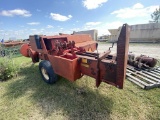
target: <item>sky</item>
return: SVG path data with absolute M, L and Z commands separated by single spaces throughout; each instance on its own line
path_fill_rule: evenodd
M 160 4 L 160 0 L 0 0 L 0 39 L 8 40 L 13 38 L 18 39 L 28 39 L 30 35 L 38 34 L 49 35 L 55 35 L 59 33 L 64 33 L 71 34 L 75 31 L 81 31 L 94 29 L 98 29 L 98 35 L 104 35 L 109 34 L 108 29 L 116 29 L 126 23 L 130 25 L 139 24 L 143 24 L 148 23 L 151 19 L 151 15 Z

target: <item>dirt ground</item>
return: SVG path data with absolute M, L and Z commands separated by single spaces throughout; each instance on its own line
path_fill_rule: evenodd
M 131 52 L 135 54 L 137 56 L 142 54 L 145 55 L 159 59 L 160 59 L 160 43 L 130 43 L 129 46 L 129 52 Z M 98 45 L 98 52 L 100 52 L 100 53 L 105 51 L 109 49 L 109 47 L 113 46 L 112 45 L 112 43 L 105 43 L 99 42 Z M 111 48 L 111 50 L 112 52 L 110 53 L 116 53 L 116 49 L 117 45 L 115 43 L 113 48 Z

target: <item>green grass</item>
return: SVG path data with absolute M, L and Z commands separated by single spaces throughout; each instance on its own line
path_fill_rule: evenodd
M 95 80 L 89 77 L 85 76 L 75 82 L 70 82 L 63 78 L 59 78 L 59 81 L 52 85 L 49 85 L 43 82 L 38 69 L 38 64 L 33 65 L 30 58 L 21 57 L 13 58 L 21 67 L 20 72 L 17 77 L 4 82 L 0 82 L 0 120 L 14 120 L 18 119 L 29 120 L 45 120 L 43 119 L 52 120 L 62 120 L 73 119 L 77 120 L 81 119 L 86 120 L 90 119 L 103 120 L 113 119 L 114 120 L 156 120 L 160 119 L 160 88 L 156 88 L 149 90 L 144 90 L 126 80 L 125 85 L 123 90 L 118 89 L 114 87 L 104 83 L 101 84 L 99 88 L 95 88 Z

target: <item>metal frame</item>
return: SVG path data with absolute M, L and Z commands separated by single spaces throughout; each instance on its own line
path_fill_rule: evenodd
M 144 89 L 149 89 L 153 88 L 158 87 L 160 86 L 160 67 L 158 67 L 149 71 L 141 70 L 140 71 L 135 69 L 134 68 L 134 67 L 128 65 L 127 70 L 127 71 L 126 75 L 128 80 L 134 83 Z

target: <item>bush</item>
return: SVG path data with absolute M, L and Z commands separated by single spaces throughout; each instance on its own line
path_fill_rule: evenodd
M 0 80 L 2 81 L 7 80 L 15 76 L 17 76 L 18 70 L 18 65 L 14 63 L 13 59 L 10 57 L 0 57 Z

